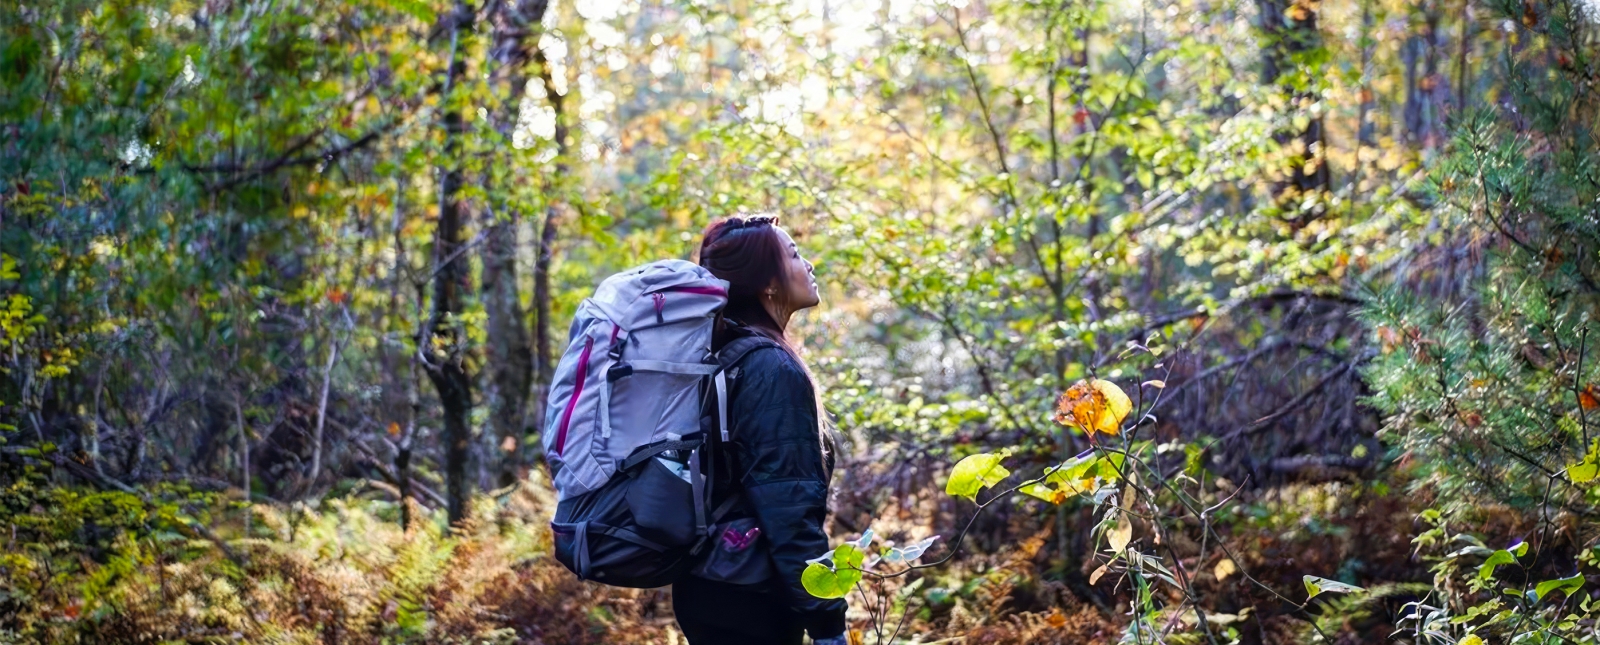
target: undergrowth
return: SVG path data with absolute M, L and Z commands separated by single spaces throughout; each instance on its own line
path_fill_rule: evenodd
M 547 487 L 534 482 L 500 498 L 477 497 L 470 519 L 452 531 L 445 528 L 442 514 L 419 513 L 409 530 L 401 530 L 394 503 L 352 497 L 327 500 L 316 507 L 257 505 L 244 509 L 215 495 L 166 486 L 145 500 L 125 492 L 35 486 L 25 479 L 4 492 L 5 555 L 0 556 L 0 643 L 155 643 L 184 642 L 317 643 L 671 643 L 663 592 L 620 590 L 582 583 L 550 559 L 545 518 L 553 503 Z M 185 523 L 214 523 L 217 542 L 184 536 Z M 235 509 L 213 517 L 187 514 L 231 507 Z
M 554 502 L 547 485 L 537 477 L 509 494 L 476 498 L 469 521 L 451 532 L 441 514 L 415 507 L 410 531 L 400 529 L 396 504 L 355 494 L 311 504 L 243 506 L 237 499 L 170 486 L 153 489 L 144 498 L 118 491 L 42 486 L 38 480 L 17 481 L 0 494 L 0 526 L 7 546 L 0 560 L 0 643 L 409 643 L 644 644 L 685 645 L 672 621 L 668 590 L 624 590 L 581 582 L 550 558 L 546 520 Z M 898 642 L 1002 645 L 1107 644 L 1122 642 L 1130 610 L 1128 590 L 1102 581 L 1103 607 L 1086 600 L 1050 571 L 1056 539 L 1047 514 L 1020 512 L 1000 532 L 1013 547 L 967 554 L 922 580 L 898 582 L 891 593 L 912 610 Z M 1253 556 L 1241 565 L 1275 586 L 1291 589 L 1305 569 L 1347 572 L 1355 581 L 1401 579 L 1411 567 L 1409 539 L 1384 540 L 1383 535 L 1408 535 L 1417 512 L 1408 497 L 1336 482 L 1263 491 L 1239 502 L 1218 528 Z M 1235 621 L 1244 643 L 1310 643 L 1303 619 L 1291 617 L 1238 578 L 1209 563 L 1190 563 L 1211 621 Z M 1340 643 L 1361 643 L 1392 630 L 1401 604 L 1420 595 L 1414 585 L 1400 584 L 1320 608 L 1322 629 Z M 1180 616 L 1165 643 L 1191 642 L 1196 635 Z M 851 623 L 860 629 L 868 622 L 864 607 L 853 601 Z M 212 540 L 185 527 L 210 525 Z

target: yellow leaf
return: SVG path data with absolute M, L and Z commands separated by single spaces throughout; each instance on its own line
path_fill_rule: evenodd
M 1112 551 L 1119 554 L 1124 552 L 1131 541 L 1132 533 L 1132 526 L 1128 519 L 1126 514 L 1120 514 L 1117 523 L 1107 534 L 1108 543 Z
M 1115 435 L 1119 434 L 1123 420 L 1132 410 L 1133 405 L 1131 399 L 1116 385 L 1109 381 L 1096 379 L 1090 383 L 1094 388 L 1104 396 L 1106 402 L 1096 429 L 1106 434 Z
M 1231 559 L 1225 558 L 1216 564 L 1212 572 L 1218 581 L 1222 581 L 1237 572 L 1237 566 Z
M 1120 433 L 1122 421 L 1132 410 L 1132 400 L 1113 382 L 1100 379 L 1077 382 L 1057 399 L 1055 420 L 1059 423 L 1076 428 L 1086 433 L 1098 432 L 1114 436 Z
M 1089 579 L 1089 584 L 1094 585 L 1104 574 L 1108 572 L 1108 565 L 1102 565 L 1092 573 Z
M 1469 634 L 1458 641 L 1456 645 L 1484 645 L 1484 641 L 1478 636 L 1474 634 Z

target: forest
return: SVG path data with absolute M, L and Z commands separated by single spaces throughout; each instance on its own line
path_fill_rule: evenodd
M 625 589 L 580 581 L 551 557 L 552 478 L 540 448 L 550 384 L 576 309 L 605 277 L 651 260 L 692 259 L 708 223 L 731 214 L 775 214 L 815 265 L 822 303 L 791 326 L 839 443 L 828 528 L 837 548 L 806 571 L 811 592 L 847 598 L 850 644 L 1600 644 L 1600 424 L 1600 356 L 1587 341 L 1600 306 L 1600 1 L 1562 0 L 0 0 L 0 584 L 0 643 L 473 643 L 684 645 L 667 589 Z

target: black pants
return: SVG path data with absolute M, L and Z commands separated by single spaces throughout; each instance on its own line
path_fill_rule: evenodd
M 804 629 L 780 595 L 763 585 L 735 585 L 685 576 L 672 586 L 673 610 L 679 626 L 690 645 L 801 645 Z

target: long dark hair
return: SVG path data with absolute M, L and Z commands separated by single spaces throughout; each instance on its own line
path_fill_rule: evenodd
M 787 336 L 785 331 L 762 304 L 762 295 L 775 281 L 784 282 L 785 260 L 788 252 L 776 228 L 778 217 L 764 216 L 734 216 L 715 221 L 704 230 L 697 262 L 718 278 L 729 282 L 728 301 L 723 312 L 723 316 L 775 341 L 797 362 L 811 383 L 816 402 L 817 416 L 825 453 L 831 452 L 830 444 L 835 441 L 821 401 L 821 391 L 807 363 Z M 720 338 L 713 343 L 720 346 Z

